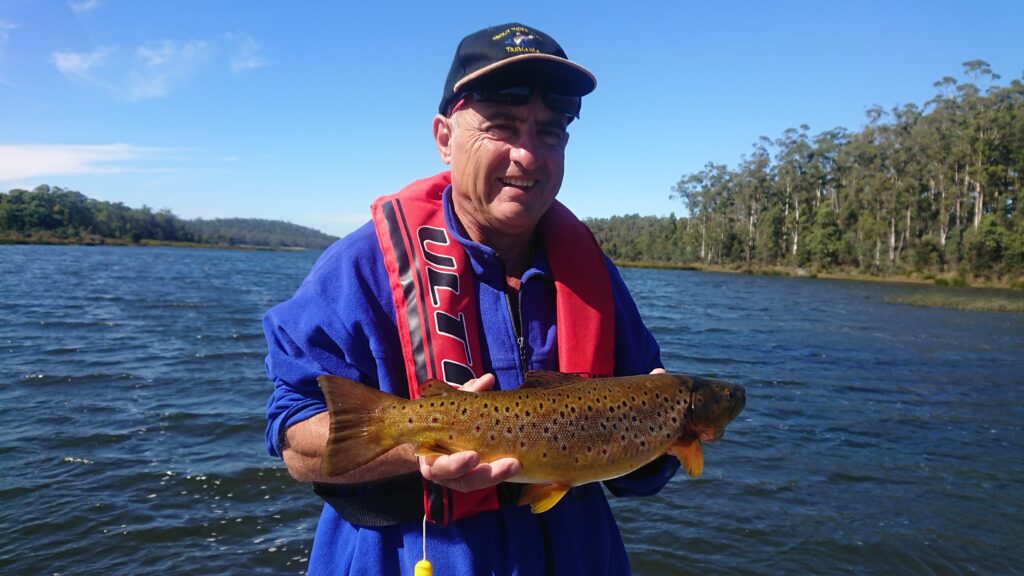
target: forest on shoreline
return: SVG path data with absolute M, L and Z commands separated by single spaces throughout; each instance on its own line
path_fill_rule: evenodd
M 759 271 L 800 270 L 812 275 L 835 273 L 876 277 L 896 276 L 926 279 L 948 277 L 1005 285 L 1020 285 L 1024 274 L 1024 210 L 1019 209 L 1024 173 L 1024 84 L 1017 78 L 1006 87 L 996 84 L 1000 77 L 982 59 L 964 63 L 965 83 L 948 76 L 934 83 L 938 94 L 922 106 L 909 104 L 886 110 L 876 105 L 867 110 L 867 123 L 859 133 L 837 128 L 812 135 L 805 124 L 774 139 L 762 137 L 735 167 L 710 163 L 696 173 L 684 174 L 671 190 L 688 216 L 651 217 L 636 214 L 586 220 L 611 258 L 651 266 L 686 266 Z
M 0 194 L 0 243 L 115 244 L 154 244 L 278 248 L 301 248 L 324 249 L 337 239 L 314 229 L 276 220 L 242 218 L 186 220 L 178 217 L 166 209 L 155 211 L 145 205 L 139 209 L 89 198 L 79 192 L 43 184 L 31 190 L 15 189 Z

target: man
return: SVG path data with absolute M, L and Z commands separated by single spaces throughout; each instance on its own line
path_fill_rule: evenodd
M 320 465 L 330 421 L 316 378 L 324 373 L 343 376 L 400 396 L 418 397 L 418 384 L 435 377 L 474 392 L 519 387 L 527 371 L 536 369 L 623 375 L 661 370 L 659 350 L 613 264 L 601 253 L 588 229 L 555 200 L 562 182 L 568 123 L 579 117 L 581 98 L 597 85 L 592 73 L 570 60 L 551 36 L 514 22 L 467 35 L 457 49 L 433 126 L 436 147 L 449 172 L 421 180 L 374 203 L 372 221 L 326 250 L 293 298 L 270 310 L 263 321 L 269 347 L 267 370 L 276 387 L 268 405 L 267 448 L 282 458 L 295 479 L 311 483 L 326 502 L 318 527 L 309 564 L 309 574 L 410 574 L 422 551 L 421 520 L 427 514 L 427 552 L 437 574 L 628 574 L 629 566 L 624 546 L 600 485 L 578 486 L 549 511 L 539 515 L 515 504 L 519 484 L 506 483 L 522 469 L 514 458 L 482 464 L 475 452 L 418 458 L 407 444 L 339 478 L 321 478 Z M 676 459 L 667 457 L 605 484 L 614 495 L 650 495 L 661 489 L 679 467 Z

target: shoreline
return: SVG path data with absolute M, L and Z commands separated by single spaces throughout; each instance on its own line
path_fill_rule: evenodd
M 1019 292 L 1024 290 L 1024 278 L 995 280 L 979 277 L 965 277 L 950 273 L 941 274 L 909 275 L 894 274 L 888 275 L 874 275 L 862 272 L 841 270 L 815 271 L 798 267 L 774 266 L 762 266 L 744 267 L 721 265 L 614 260 L 615 265 L 624 268 L 636 268 L 663 269 L 768 276 L 778 276 L 800 278 L 889 283 L 960 288 L 1005 290 Z
M 97 237 L 69 239 L 49 238 L 32 238 L 0 236 L 0 245 L 58 245 L 81 246 L 116 246 L 139 247 L 162 247 L 237 250 L 291 251 L 321 250 L 317 248 L 311 248 L 299 246 L 267 246 L 236 244 L 219 244 L 188 242 L 150 240 L 146 239 L 135 242 L 120 239 Z

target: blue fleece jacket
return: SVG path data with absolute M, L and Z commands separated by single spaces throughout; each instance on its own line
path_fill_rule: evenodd
M 263 321 L 269 349 L 265 367 L 275 386 L 267 407 L 266 447 L 272 455 L 281 456 L 283 432 L 290 426 L 327 410 L 315 377 L 326 373 L 346 377 L 403 397 L 408 394 L 391 290 L 372 223 L 367 224 L 327 249 L 292 298 L 270 309 Z M 621 537 L 599 483 L 578 487 L 545 514 L 533 515 L 527 507 L 511 507 L 483 513 L 444 527 L 427 525 L 428 556 L 437 576 L 491 574 L 585 574 L 589 576 L 629 574 L 629 564 Z M 508 305 L 504 270 L 494 250 L 468 240 L 452 214 L 449 188 L 444 197 L 445 224 L 466 251 L 475 273 L 485 370 L 497 376 L 496 390 L 518 388 L 526 370 L 557 370 L 558 349 L 556 333 L 554 285 L 542 250 L 522 279 L 520 306 L 524 326 L 527 366 L 522 365 Z M 316 533 L 308 569 L 310 575 L 325 574 L 410 575 L 421 554 L 421 523 L 415 522 L 379 528 L 356 527 L 339 517 L 329 505 L 324 507 Z M 615 267 L 606 258 L 615 302 L 615 365 L 617 375 L 644 374 L 661 365 L 658 345 L 642 322 L 634 302 Z M 657 493 L 680 467 L 675 458 L 664 457 L 634 473 L 603 483 L 615 496 L 642 496 Z

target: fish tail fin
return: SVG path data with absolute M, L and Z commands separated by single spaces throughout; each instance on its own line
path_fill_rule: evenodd
M 382 405 L 400 401 L 395 397 L 363 384 L 339 376 L 325 375 L 317 379 L 326 400 L 330 417 L 330 428 L 321 463 L 321 475 L 326 478 L 343 474 L 360 467 L 380 456 L 397 445 L 394 440 L 383 435 L 375 414 Z

